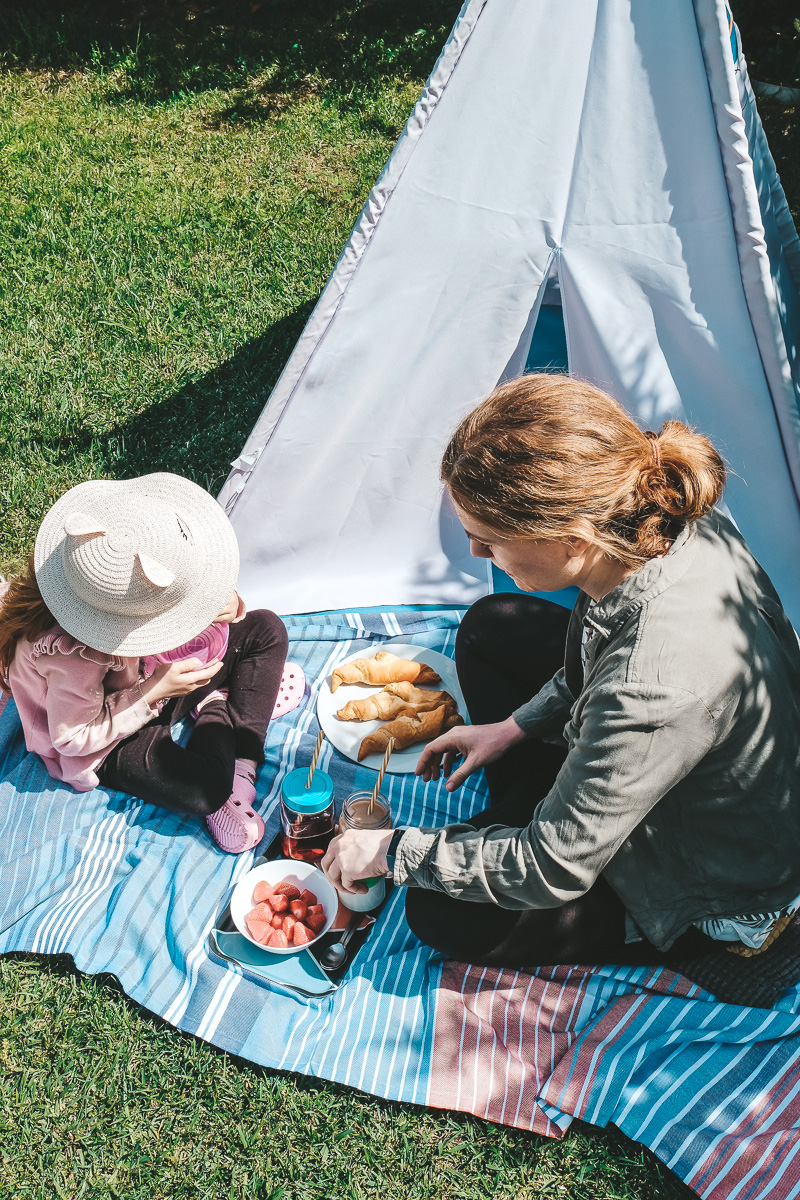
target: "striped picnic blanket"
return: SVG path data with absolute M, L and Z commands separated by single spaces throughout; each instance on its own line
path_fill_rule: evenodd
M 52 780 L 37 757 L 27 753 L 12 701 L 0 718 L 0 952 L 70 953 L 81 971 L 114 973 L 129 996 L 177 1026 L 256 1063 L 335 1080 L 380 1096 L 466 1112 L 549 1136 L 561 1136 L 575 1116 L 602 1127 L 611 1122 L 650 1148 L 700 1195 L 720 1200 L 787 1200 L 800 1194 L 800 1132 L 800 989 L 785 995 L 772 1011 L 727 1006 L 667 969 L 557 967 L 526 974 L 447 962 L 415 940 L 404 921 L 402 891 L 395 890 L 340 990 L 309 1001 L 278 985 L 260 984 L 209 954 L 207 937 L 232 885 L 249 869 L 253 855 L 231 857 L 216 850 L 202 824 L 102 789 L 80 795 Z M 460 611 L 343 614 L 289 619 L 290 655 L 306 672 L 310 690 L 302 706 L 270 726 L 258 800 L 271 838 L 277 827 L 277 805 L 282 774 L 309 761 L 318 728 L 314 707 L 319 684 L 337 660 L 371 645 L 411 640 L 452 655 Z M 435 825 L 466 816 L 486 804 L 480 778 L 453 795 L 413 777 L 387 777 L 394 819 L 398 823 Z M 375 777 L 325 746 L 321 765 L 333 776 L 339 798 Z

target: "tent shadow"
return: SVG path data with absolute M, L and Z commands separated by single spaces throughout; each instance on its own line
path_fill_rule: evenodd
M 269 326 L 264 333 L 241 346 L 237 352 L 206 375 L 188 382 L 176 392 L 130 420 L 113 428 L 107 435 L 107 455 L 114 478 L 130 478 L 151 472 L 168 471 L 189 477 L 216 494 L 226 478 L 231 462 L 240 452 L 316 302 L 316 298 L 301 305 Z

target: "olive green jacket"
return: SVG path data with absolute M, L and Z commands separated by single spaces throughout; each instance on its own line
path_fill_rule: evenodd
M 716 510 L 682 531 L 667 555 L 638 569 L 595 605 L 582 592 L 570 621 L 564 668 L 533 699 L 512 715 L 527 735 L 565 741 L 569 751 L 555 783 L 525 830 L 494 826 L 478 831 L 467 825 L 408 830 L 397 847 L 395 883 L 433 888 L 462 899 L 495 903 L 509 909 L 556 907 L 585 893 L 602 873 L 648 939 L 664 950 L 694 921 L 779 909 L 800 895 L 800 646 L 770 582 L 731 522 Z M 587 628 L 585 671 L 580 651 L 584 624 Z

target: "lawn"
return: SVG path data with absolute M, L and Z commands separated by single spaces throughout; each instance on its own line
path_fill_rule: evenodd
M 44 511 L 66 487 L 90 476 L 126 477 L 161 469 L 178 471 L 217 491 L 262 406 L 438 53 L 459 7 L 457 0 L 312 0 L 197 3 L 142 0 L 52 3 L 6 5 L 0 14 L 0 322 L 1 565 L 8 571 L 23 560 Z M 242 1198 L 463 1197 L 665 1200 L 690 1194 L 650 1155 L 615 1133 L 576 1127 L 563 1142 L 550 1142 L 474 1119 L 383 1103 L 332 1085 L 259 1070 L 179 1033 L 130 1002 L 111 979 L 80 976 L 67 960 L 14 956 L 0 959 L 0 1197 Z M 742 0 L 736 7 L 755 76 L 796 87 L 797 32 L 776 2 Z M 800 203 L 798 124 L 793 111 L 770 105 L 764 117 L 795 213 Z

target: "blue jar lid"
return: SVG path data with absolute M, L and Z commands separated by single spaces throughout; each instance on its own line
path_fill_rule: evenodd
M 305 785 L 308 775 L 308 768 L 298 768 L 287 774 L 282 783 L 282 798 L 287 807 L 298 813 L 311 814 L 323 811 L 332 803 L 334 788 L 333 781 L 327 773 L 319 769 L 315 771 L 310 787 L 306 789 Z

